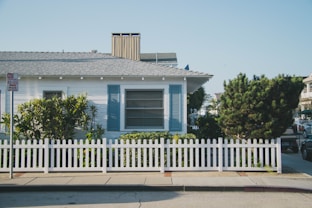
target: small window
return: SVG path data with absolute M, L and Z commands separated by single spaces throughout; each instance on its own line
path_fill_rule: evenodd
M 126 94 L 125 119 L 125 128 L 128 129 L 164 129 L 164 119 L 163 90 L 126 90 Z
M 0 121 L 2 117 L 1 106 L 1 89 L 0 91 L 0 117 L 1 115 Z M 2 126 L 0 123 L 0 131 Z
M 43 98 L 48 99 L 52 99 L 53 97 L 62 98 L 62 91 L 43 91 Z

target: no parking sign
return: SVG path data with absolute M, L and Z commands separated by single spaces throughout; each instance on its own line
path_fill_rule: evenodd
M 16 73 L 7 73 L 7 87 L 8 91 L 18 91 L 18 74 Z

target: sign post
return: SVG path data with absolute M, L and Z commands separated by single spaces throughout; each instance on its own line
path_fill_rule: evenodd
M 14 130 L 13 132 L 14 124 L 14 91 L 18 91 L 18 74 L 14 73 L 8 73 L 7 76 L 7 90 L 10 91 L 11 106 L 10 107 L 10 153 L 9 157 L 10 169 L 10 179 L 14 178 L 13 177 L 13 136 Z

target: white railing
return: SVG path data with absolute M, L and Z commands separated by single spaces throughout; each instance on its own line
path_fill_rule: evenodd
M 51 140 L 47 139 L 43 140 L 17 140 L 13 146 L 13 172 L 45 172 L 84 171 L 98 171 L 102 172 L 115 171 L 158 171 L 162 172 L 169 171 L 276 171 L 281 174 L 281 139 L 263 140 L 250 139 L 246 140 L 241 140 L 225 139 L 179 140 L 176 144 L 175 140 L 170 140 L 160 139 L 160 141 L 144 140 L 131 141 L 113 140 L 108 140 L 104 139 L 89 142 L 88 140 Z M 10 166 L 9 157 L 10 147 L 8 140 L 0 140 L 0 172 L 10 172 Z
M 303 90 L 300 97 L 303 98 L 312 98 L 312 92 L 311 91 L 309 92 L 305 91 L 305 93 Z

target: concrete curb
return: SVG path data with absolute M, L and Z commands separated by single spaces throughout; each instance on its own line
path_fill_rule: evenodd
M 312 189 L 285 187 L 263 186 L 218 186 L 186 186 L 182 185 L 162 186 L 135 185 L 26 185 L 28 186 L 22 185 L 0 185 L 0 193 L 11 192 L 81 192 L 85 191 L 92 192 L 100 191 L 107 192 L 115 192 L 119 191 L 124 192 L 172 192 L 170 191 L 179 192 L 240 192 L 281 192 L 304 193 L 312 193 Z

